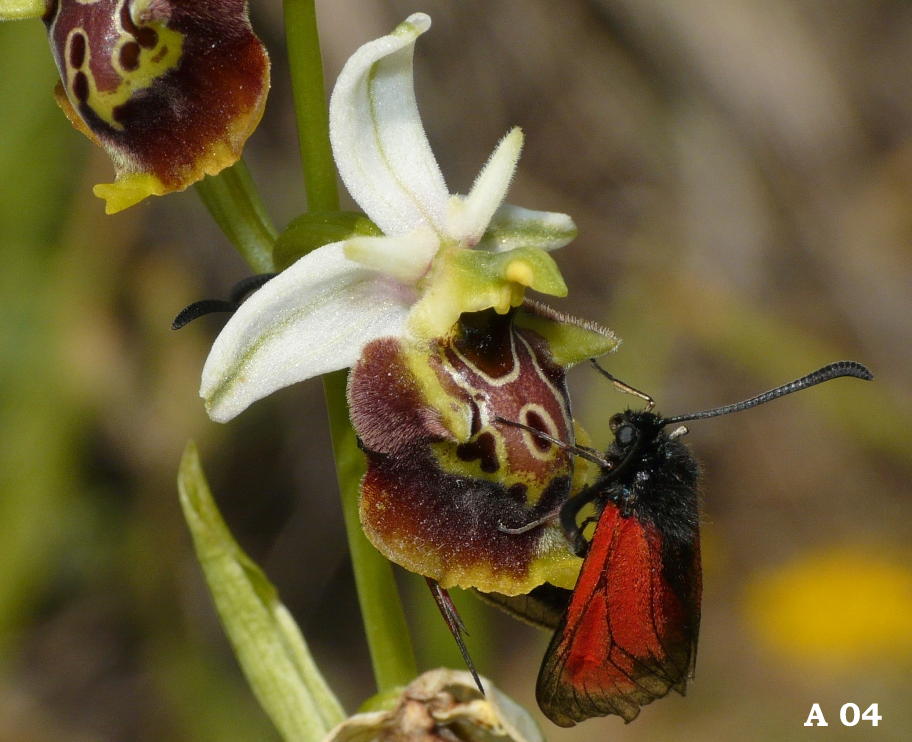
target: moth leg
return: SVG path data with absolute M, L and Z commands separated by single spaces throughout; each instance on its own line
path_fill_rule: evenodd
M 578 528 L 581 532 L 585 530 L 589 525 L 597 523 L 599 519 L 597 516 L 589 516 L 579 523 Z
M 426 577 L 426 581 L 439 610 L 457 645 L 464 661 L 483 697 L 485 692 L 481 681 L 463 638 L 468 633 L 447 590 L 441 587 L 436 580 Z
M 529 425 L 497 416 L 495 420 L 502 423 L 525 430 L 536 436 L 573 454 L 586 459 L 595 463 L 601 467 L 609 467 L 610 463 L 598 452 L 590 448 L 569 444 L 562 441 Z
M 588 549 L 588 544 L 583 536 L 582 529 L 585 528 L 586 522 L 581 525 L 577 525 L 576 519 L 580 510 L 599 496 L 600 487 L 594 485 L 584 489 L 563 503 L 559 515 L 561 526 L 565 535 L 572 545 L 577 556 L 584 556 Z
M 520 535 L 525 533 L 550 521 L 559 516 L 561 505 L 540 517 L 524 525 L 514 528 L 507 527 L 501 522 L 498 523 L 498 531 L 512 535 Z
M 609 372 L 599 365 L 595 358 L 590 358 L 590 362 L 596 370 L 604 376 L 619 390 L 625 393 L 631 394 L 642 399 L 646 402 L 646 412 L 651 411 L 655 406 L 655 401 L 647 394 L 618 379 Z

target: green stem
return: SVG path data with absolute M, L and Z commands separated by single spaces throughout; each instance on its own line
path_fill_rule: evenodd
M 300 149 L 309 211 L 338 211 L 339 205 L 336 175 L 329 137 L 328 113 L 314 0 L 284 0 L 284 23 Z
M 275 271 L 272 253 L 277 233 L 267 214 L 245 163 L 240 160 L 231 167 L 225 169 L 216 176 L 208 177 L 197 183 L 195 187 L 203 202 L 220 228 L 253 270 L 260 274 Z
M 346 372 L 340 371 L 324 376 L 324 386 L 346 528 L 360 606 L 378 691 L 383 692 L 409 683 L 418 673 L 407 625 L 390 563 L 374 549 L 365 536 L 361 527 L 358 503 L 358 486 L 365 470 L 364 456 L 358 448 L 356 438 L 349 422 L 345 398 Z
M 412 646 L 391 565 L 368 542 L 361 528 L 358 508 L 359 484 L 365 470 L 365 463 L 349 421 L 345 394 L 346 373 L 341 371 L 324 376 L 324 386 L 343 510 L 361 612 L 378 690 L 382 692 L 410 682 L 417 673 Z M 284 0 L 284 20 L 302 164 L 310 212 L 337 211 L 339 206 L 336 172 L 330 145 L 327 103 L 314 0 Z

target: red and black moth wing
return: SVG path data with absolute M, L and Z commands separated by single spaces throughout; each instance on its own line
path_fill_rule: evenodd
M 530 593 L 511 596 L 495 593 L 475 592 L 481 599 L 490 604 L 496 606 L 513 617 L 536 627 L 553 630 L 557 629 L 561 624 L 567 611 L 572 593 L 569 589 L 561 588 L 545 582 L 533 589 Z
M 590 717 L 616 714 L 629 722 L 639 714 L 640 707 L 666 695 L 671 688 L 683 694 L 687 678 L 693 674 L 700 615 L 701 573 L 698 537 L 682 541 L 662 532 L 647 519 L 623 515 L 615 505 L 607 502 L 601 514 L 564 620 L 550 643 L 539 674 L 536 697 L 542 710 L 556 725 L 567 727 Z

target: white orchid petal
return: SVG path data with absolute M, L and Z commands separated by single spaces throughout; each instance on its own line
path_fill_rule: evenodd
M 412 291 L 349 260 L 343 255 L 343 243 L 333 243 L 308 254 L 253 294 L 232 317 L 216 339 L 203 370 L 200 394 L 205 400 L 210 417 L 220 423 L 230 420 L 255 401 L 281 388 L 314 376 L 350 366 L 357 360 L 364 345 L 378 337 L 403 334 L 409 307 L 415 299 Z
M 523 135 L 520 127 L 515 127 L 500 142 L 477 177 L 468 195 L 459 203 L 454 199 L 450 206 L 448 229 L 449 235 L 473 244 L 479 241 L 487 228 L 492 217 L 503 202 L 516 168 L 523 144 Z
M 572 241 L 577 236 L 577 228 L 572 218 L 568 214 L 532 210 L 509 204 L 502 204 L 495 213 L 479 246 L 495 252 L 502 252 L 521 247 L 534 247 L 548 251 L 560 248 Z
M 344 243 L 344 253 L 349 259 L 369 268 L 385 273 L 403 283 L 413 285 L 427 272 L 439 246 L 439 239 L 436 233 L 428 228 L 420 228 L 406 235 L 394 237 L 359 237 L 351 238 Z
M 415 13 L 388 35 L 364 45 L 349 59 L 339 76 L 330 101 L 330 136 L 335 159 L 341 177 L 351 195 L 368 216 L 388 235 L 401 235 L 423 225 L 442 230 L 449 193 L 428 141 L 419 115 L 414 92 L 412 62 L 414 45 L 419 35 L 430 27 L 430 18 L 424 13 Z

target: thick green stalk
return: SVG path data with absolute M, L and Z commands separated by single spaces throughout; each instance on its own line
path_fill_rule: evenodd
M 364 456 L 358 448 L 356 438 L 349 422 L 345 399 L 346 371 L 340 371 L 324 376 L 324 386 L 330 422 L 337 472 L 350 551 L 365 631 L 370 652 L 378 691 L 383 692 L 409 683 L 418 673 L 407 625 L 390 563 L 374 549 L 365 536 L 361 527 L 358 502 L 358 486 L 365 469 Z
M 336 173 L 330 145 L 328 114 L 314 0 L 284 0 L 284 23 L 300 149 L 309 212 L 337 211 L 339 207 Z
M 206 207 L 223 232 L 254 271 L 258 273 L 267 273 L 275 270 L 272 253 L 277 233 L 267 214 L 245 163 L 240 160 L 231 167 L 224 170 L 216 176 L 205 178 L 194 186 Z

